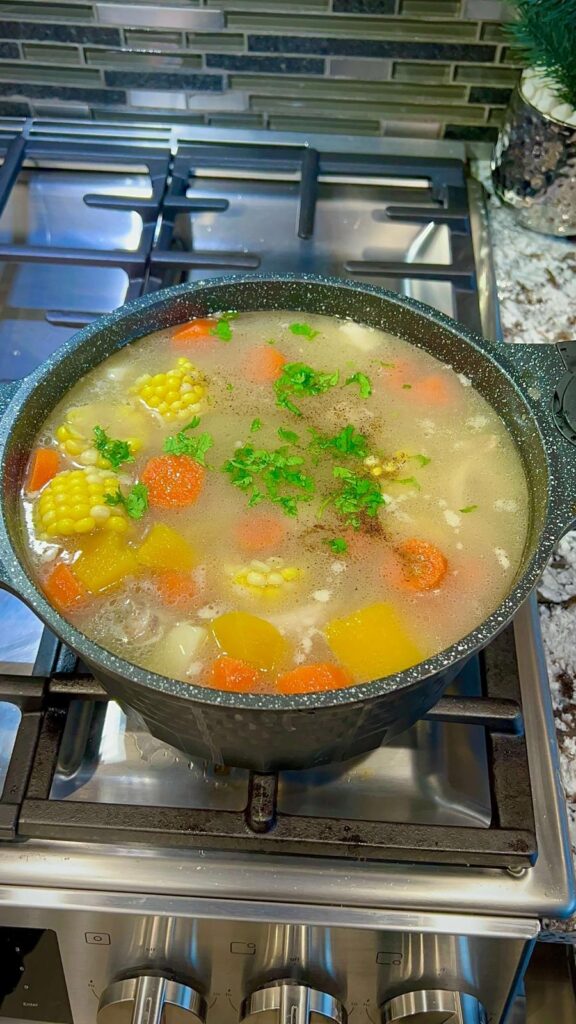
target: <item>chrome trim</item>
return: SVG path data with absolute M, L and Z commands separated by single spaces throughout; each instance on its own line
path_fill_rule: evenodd
M 141 975 L 115 982 L 108 986 L 101 995 L 97 1012 L 97 1024 L 124 1024 L 129 1013 L 133 1024 L 170 1024 L 170 1010 L 175 1009 L 181 1011 L 177 1019 L 179 1024 L 204 1024 L 206 1017 L 206 1003 L 203 997 L 194 989 L 162 975 Z
M 277 1014 L 276 1019 L 279 1024 L 309 1024 L 319 1016 L 336 1024 L 346 1024 L 347 1016 L 344 1006 L 335 997 L 304 985 L 294 983 L 289 980 L 280 980 L 258 989 L 244 1000 L 240 1014 L 240 1024 L 250 1021 L 257 1024 L 260 1014 Z M 270 1017 L 266 1015 L 265 1020 L 269 1021 Z
M 431 1023 L 440 1021 L 444 1024 L 486 1024 L 486 1015 L 484 1009 L 476 998 L 465 993 L 440 990 L 419 990 L 404 993 L 386 1002 L 382 1009 L 382 1024 L 401 1024 L 416 1019 L 421 1024 L 425 1024 L 425 1019 Z

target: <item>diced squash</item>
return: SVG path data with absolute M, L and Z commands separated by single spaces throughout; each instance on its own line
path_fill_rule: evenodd
M 188 571 L 195 565 L 195 557 L 192 547 L 180 533 L 171 527 L 163 523 L 153 524 L 144 540 L 136 551 L 136 556 L 141 565 L 154 570 L 180 570 L 184 572 Z
M 369 681 L 399 672 L 421 661 L 424 656 L 408 634 L 400 617 L 392 605 L 382 602 L 360 609 L 348 617 L 334 620 L 325 627 L 325 635 L 329 645 L 337 659 L 351 672 L 356 681 Z
M 233 658 L 242 660 L 257 668 L 264 669 L 274 669 L 286 659 L 289 651 L 289 645 L 278 629 L 266 620 L 244 612 L 228 612 L 213 620 L 211 624 L 212 632 L 222 652 Z
M 186 675 L 193 660 L 206 640 L 208 634 L 205 628 L 184 622 L 178 624 L 170 629 L 165 638 L 162 645 L 162 674 L 175 678 L 180 678 Z
M 116 533 L 100 533 L 86 538 L 80 555 L 73 566 L 74 573 L 89 592 L 95 594 L 118 585 L 127 577 L 139 572 L 140 566 L 134 550 L 128 546 L 125 539 Z

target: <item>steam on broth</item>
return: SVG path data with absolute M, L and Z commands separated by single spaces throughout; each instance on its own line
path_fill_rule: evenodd
M 487 617 L 510 589 L 521 559 L 527 531 L 528 492 L 520 458 L 500 418 L 464 377 L 400 338 L 350 321 L 286 311 L 221 314 L 150 334 L 110 357 L 77 383 L 47 418 L 32 454 L 22 501 L 32 571 L 50 602 L 93 641 L 143 667 L 185 681 L 236 691 L 291 693 L 334 689 L 401 671 L 457 641 Z

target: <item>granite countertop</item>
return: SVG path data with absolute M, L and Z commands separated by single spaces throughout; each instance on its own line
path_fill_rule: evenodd
M 513 212 L 491 199 L 488 204 L 501 316 L 505 339 L 511 342 L 550 343 L 576 339 L 576 244 L 525 230 L 517 224 Z M 564 535 L 541 582 L 538 592 L 541 621 L 549 673 L 567 803 L 573 853 L 576 859 L 576 530 Z M 572 921 L 576 932 L 576 917 Z

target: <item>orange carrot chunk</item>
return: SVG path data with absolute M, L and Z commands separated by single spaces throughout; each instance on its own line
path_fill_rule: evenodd
M 235 536 L 238 546 L 244 551 L 250 553 L 276 549 L 282 544 L 286 535 L 286 527 L 276 516 L 255 513 L 243 516 L 235 526 Z
M 442 552 L 432 543 L 414 538 L 401 543 L 397 549 L 402 565 L 402 584 L 409 589 L 417 591 L 424 591 L 436 589 L 440 585 L 446 574 L 448 566 L 447 560 Z
M 439 374 L 426 377 L 414 383 L 408 394 L 423 404 L 439 407 L 448 405 L 455 400 L 455 390 L 452 382 L 446 373 L 443 375 Z
M 185 346 L 192 343 L 212 341 L 217 342 L 212 332 L 216 324 L 217 320 L 209 318 L 197 318 L 177 328 L 172 337 L 172 343 L 178 346 Z
M 58 453 L 55 449 L 45 448 L 38 448 L 33 452 L 30 463 L 27 485 L 27 490 L 32 493 L 39 490 L 59 471 L 60 465 L 60 458 Z
M 174 509 L 187 507 L 195 502 L 201 493 L 206 472 L 197 462 L 187 455 L 162 455 L 150 458 L 141 475 L 141 480 L 148 488 L 148 501 L 151 508 Z
M 211 685 L 222 690 L 240 692 L 253 692 L 258 681 L 259 675 L 258 669 L 243 660 L 226 656 L 220 656 L 212 664 L 209 677 Z
M 156 574 L 155 581 L 161 599 L 166 606 L 177 609 L 185 609 L 191 606 L 197 594 L 197 588 L 194 578 L 188 573 L 176 570 L 166 570 Z
M 69 611 L 84 602 L 86 598 L 86 592 L 69 565 L 60 562 L 53 569 L 42 585 L 48 601 L 59 611 Z
M 349 673 L 338 665 L 331 663 L 317 663 L 309 665 L 300 666 L 279 676 L 276 685 L 279 692 L 283 694 L 299 694 L 339 689 L 351 685 L 352 679 Z
M 267 383 L 275 381 L 280 377 L 286 358 L 274 346 L 266 345 L 250 348 L 245 363 L 245 375 L 248 380 L 257 383 Z

